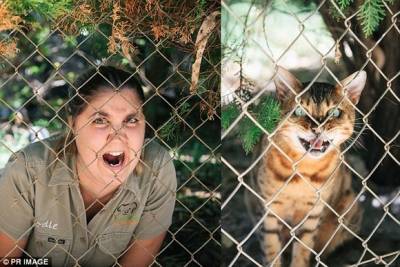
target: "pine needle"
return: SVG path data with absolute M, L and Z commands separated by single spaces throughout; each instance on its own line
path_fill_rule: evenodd
M 380 22 L 382 21 L 386 14 L 384 5 L 382 0 L 365 0 L 365 1 L 360 7 L 361 10 L 358 16 L 359 21 L 360 20 L 363 31 L 367 38 L 368 37 L 372 35 L 374 31 L 376 31 L 379 26 Z
M 354 1 L 352 0 L 338 0 L 337 2 L 339 6 L 342 10 L 346 8 L 351 5 L 351 3 Z
M 249 113 L 253 115 L 253 116 L 262 127 L 262 129 L 253 122 L 249 117 L 245 117 L 240 120 L 237 127 L 238 131 L 236 133 L 241 140 L 242 146 L 246 153 L 247 154 L 253 150 L 254 146 L 258 143 L 264 132 L 263 129 L 268 132 L 272 132 L 275 128 L 280 118 L 280 106 L 276 99 L 270 96 L 263 96 L 258 104 L 249 107 Z M 221 122 L 223 129 L 228 129 L 232 123 L 240 114 L 240 110 L 236 103 L 232 103 L 223 108 L 221 118 Z
M 12 29 L 17 27 L 21 20 L 22 19 L 18 16 L 14 16 L 9 9 L 9 8 L 6 4 L 6 3 L 0 1 L 0 18 L 1 16 L 0 25 L 0 31 L 4 31 Z
M 226 130 L 239 115 L 240 114 L 240 110 L 239 109 L 235 103 L 231 103 L 224 107 L 224 108 L 221 115 L 221 124 L 222 128 Z
M 19 50 L 17 47 L 17 44 L 15 39 L 11 39 L 13 40 L 4 41 L 0 41 L 0 55 L 8 58 L 12 58 L 15 57 Z

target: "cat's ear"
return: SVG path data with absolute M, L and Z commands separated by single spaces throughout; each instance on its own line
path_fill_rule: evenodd
M 284 101 L 296 95 L 295 94 L 295 93 L 300 92 L 302 87 L 302 83 L 291 73 L 287 70 L 279 66 L 277 66 L 277 70 L 276 75 L 274 79 L 274 81 L 276 89 L 276 94 L 278 98 L 280 101 Z
M 347 77 L 340 82 L 342 86 L 341 87 L 338 83 L 337 88 L 341 90 L 341 93 L 343 93 L 343 87 L 346 92 L 347 97 L 353 102 L 351 103 L 357 104 L 359 101 L 360 96 L 364 88 L 366 83 L 367 75 L 365 71 L 359 71 L 361 72 L 356 72 Z

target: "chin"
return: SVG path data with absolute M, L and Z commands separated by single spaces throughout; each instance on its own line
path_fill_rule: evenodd
M 307 153 L 306 154 L 309 158 L 316 159 L 320 159 L 327 155 L 330 150 L 330 148 L 328 148 L 323 152 L 319 151 L 315 151 L 311 150 L 312 151 L 307 151 L 303 150 L 303 153 Z
M 316 139 L 313 139 L 298 137 L 297 140 L 298 147 L 302 154 L 311 159 L 320 159 L 327 155 L 333 148 L 334 150 L 335 143 L 334 145 L 334 140 L 328 138 L 320 139 L 317 142 Z

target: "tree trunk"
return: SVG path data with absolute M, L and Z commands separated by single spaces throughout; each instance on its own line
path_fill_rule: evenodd
M 396 2 L 390 6 L 393 13 L 386 12 L 386 18 L 382 21 L 378 30 L 371 38 L 366 38 L 356 17 L 351 20 L 350 30 L 340 41 L 343 60 L 349 74 L 360 69 L 368 62 L 364 69 L 368 75 L 367 84 L 362 95 L 358 106 L 368 120 L 368 126 L 373 129 L 363 136 L 363 142 L 367 150 L 363 154 L 364 159 L 371 174 L 370 180 L 380 185 L 396 186 L 400 185 L 400 138 L 399 134 L 400 124 L 400 95 L 399 91 L 400 83 L 400 47 L 400 30 L 399 23 L 396 21 L 397 29 L 393 25 L 392 19 L 393 15 L 400 10 L 400 3 Z M 339 21 L 333 18 L 330 10 L 333 6 L 327 2 L 319 10 L 334 40 L 338 40 L 346 30 L 346 26 L 343 20 Z M 354 55 L 350 58 L 344 53 L 344 43 L 348 44 Z M 354 14 L 360 4 L 353 4 L 348 14 Z M 367 51 L 374 47 L 370 54 L 370 61 Z M 376 64 L 381 68 L 383 75 L 378 71 Z M 387 92 L 389 84 L 391 91 Z M 392 79 L 398 74 L 398 78 Z

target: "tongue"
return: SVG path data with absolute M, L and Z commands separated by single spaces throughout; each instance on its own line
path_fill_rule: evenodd
M 314 139 L 313 139 L 309 141 L 313 149 L 321 150 L 319 149 L 321 149 L 323 144 L 323 140 L 316 138 Z

